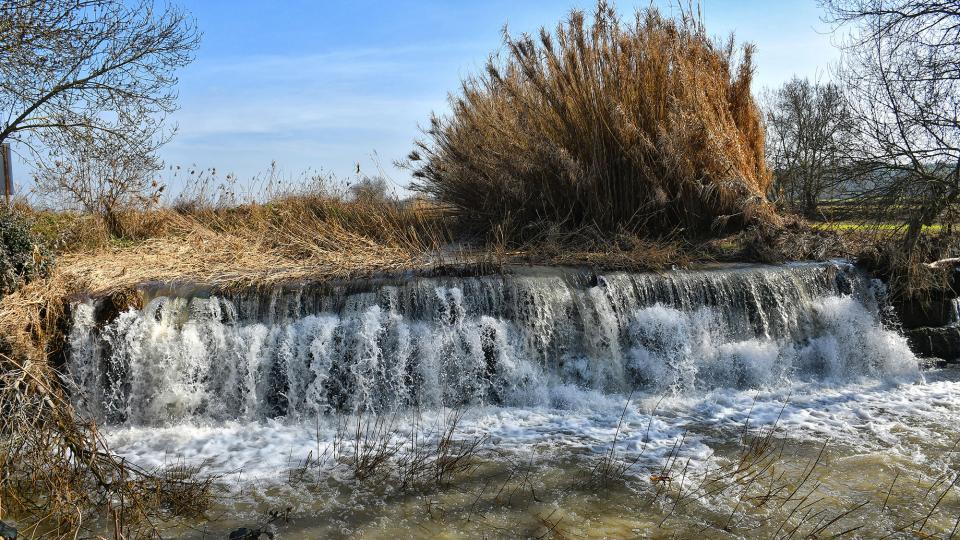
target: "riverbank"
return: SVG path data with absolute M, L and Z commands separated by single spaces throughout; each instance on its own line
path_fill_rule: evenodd
M 31 482 L 5 485 L 7 500 L 17 501 L 32 530 L 75 530 L 83 525 L 72 518 L 79 503 L 65 504 L 46 493 L 69 493 L 89 511 L 82 520 L 102 520 L 115 510 L 128 529 L 149 528 L 151 523 L 197 519 L 178 502 L 185 497 L 217 506 L 215 493 L 221 490 L 196 468 L 142 466 L 114 454 L 115 431 L 88 422 L 74 408 L 74 388 L 59 377 L 76 345 L 68 338 L 72 303 L 87 297 L 105 298 L 109 307 L 97 324 L 108 325 L 122 312 L 146 308 L 145 299 L 135 291 L 145 283 L 167 288 L 176 283 L 195 283 L 216 291 L 265 291 L 288 285 L 399 277 L 516 275 L 536 271 L 537 265 L 558 265 L 581 269 L 585 276 L 612 271 L 629 272 L 705 268 L 722 261 L 778 262 L 796 257 L 811 259 L 850 256 L 849 237 L 818 232 L 798 220 L 779 227 L 755 228 L 724 237 L 705 240 L 651 240 L 629 235 L 600 236 L 588 232 L 547 234 L 521 244 L 486 239 L 458 240 L 439 208 L 389 200 L 365 201 L 299 196 L 262 203 L 219 208 L 202 206 L 131 213 L 122 217 L 127 233 L 121 238 L 108 236 L 93 216 L 33 212 L 33 228 L 55 254 L 56 262 L 51 274 L 0 300 L 0 326 L 3 330 L 4 406 L 21 414 L 4 417 L 4 433 L 17 433 L 19 446 L 6 446 L 4 460 L 13 460 Z M 127 501 L 112 510 L 102 501 Z M 55 419 L 37 426 L 35 418 Z M 96 456 L 94 463 L 81 457 Z
M 796 533 L 881 535 L 896 531 L 948 532 L 960 503 L 952 489 L 949 462 L 957 380 L 950 369 L 921 372 L 903 337 L 883 326 L 874 282 L 848 265 L 805 263 L 649 274 L 530 270 L 506 275 L 417 277 L 355 287 L 281 287 L 216 294 L 194 289 L 153 291 L 144 307 L 108 321 L 96 322 L 94 303 L 80 304 L 70 330 L 73 352 L 66 371 L 82 397 L 78 410 L 97 419 L 112 451 L 147 470 L 197 470 L 216 477 L 215 494 L 205 515 L 165 522 L 177 536 L 223 535 L 239 527 L 265 527 L 283 537 L 371 535 L 565 536 L 599 529 L 610 535 L 668 535 L 705 531 L 721 536 Z

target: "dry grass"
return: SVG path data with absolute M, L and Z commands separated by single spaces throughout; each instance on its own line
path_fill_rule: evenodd
M 96 217 L 63 212 L 36 211 L 24 206 L 19 210 L 30 215 L 40 235 L 59 252 L 53 278 L 31 292 L 42 291 L 44 299 L 64 298 L 74 294 L 107 295 L 149 282 L 195 282 L 218 288 L 262 287 L 308 279 L 317 281 L 366 277 L 370 275 L 453 267 L 466 272 L 499 272 L 508 266 L 529 264 L 585 266 L 606 270 L 656 271 L 691 264 L 700 252 L 696 246 L 680 241 L 652 241 L 632 233 L 606 234 L 591 226 L 575 230 L 557 225 L 545 228 L 522 243 L 512 242 L 506 233 L 496 234 L 482 245 L 459 243 L 449 228 L 450 215 L 441 207 L 422 200 L 404 201 L 388 198 L 353 200 L 317 193 L 301 192 L 282 195 L 266 202 L 221 206 L 201 201 L 178 207 L 124 212 L 118 216 L 126 236 L 112 239 Z M 18 298 L 31 298 L 30 302 L 45 302 L 41 297 L 20 294 L 0 304 L 0 320 L 4 311 L 19 313 Z
M 409 208 L 402 203 L 391 199 L 352 201 L 318 195 L 299 194 L 285 196 L 268 202 L 226 207 L 196 205 L 186 212 L 167 209 L 127 212 L 119 216 L 126 236 L 117 240 L 103 234 L 95 219 L 67 214 L 56 223 L 49 213 L 38 213 L 35 222 L 40 222 L 46 238 L 61 239 L 57 273 L 73 281 L 83 282 L 85 293 L 103 294 L 151 281 L 194 281 L 222 287 L 267 285 L 304 279 L 336 279 L 424 266 L 442 244 L 448 241 L 442 215 L 432 207 Z
M 212 499 L 212 478 L 203 478 L 197 470 L 183 468 L 158 471 L 147 471 L 131 465 L 111 454 L 93 424 L 80 420 L 59 384 L 57 375 L 47 361 L 21 360 L 2 354 L 0 362 L 0 518 L 19 519 L 21 532 L 25 537 L 76 538 L 78 534 L 111 530 L 115 538 L 158 537 L 158 521 L 202 514 Z
M 857 263 L 887 283 L 890 293 L 895 300 L 925 303 L 935 298 L 952 297 L 955 293 L 954 265 L 931 267 L 928 263 L 949 257 L 955 257 L 960 250 L 960 241 L 948 228 L 928 234 L 922 234 L 914 250 L 908 254 L 903 247 L 903 236 L 895 231 L 872 230 L 859 235 L 862 239 L 861 248 L 857 254 Z
M 387 485 L 398 492 L 448 488 L 454 479 L 468 477 L 477 469 L 479 460 L 488 455 L 489 436 L 483 435 L 470 437 L 462 435 L 459 430 L 465 412 L 461 409 L 453 409 L 438 417 L 436 423 L 425 423 L 420 410 L 416 409 L 409 415 L 394 412 L 366 414 L 360 413 L 352 417 L 343 416 L 337 419 L 337 428 L 331 448 L 321 453 L 319 428 L 317 455 L 311 453 L 288 472 L 288 482 L 294 485 L 324 482 L 329 474 L 339 468 L 347 470 L 358 487 L 365 484 L 375 490 Z
M 505 58 L 491 58 L 485 74 L 464 80 L 460 96 L 451 97 L 451 116 L 433 119 L 426 141 L 410 157 L 419 180 L 415 188 L 450 206 L 463 225 L 475 232 L 525 239 L 548 224 L 575 230 L 593 226 L 600 231 L 668 235 L 701 236 L 734 229 L 758 219 L 775 219 L 765 196 L 771 180 L 765 164 L 763 131 L 759 113 L 750 92 L 753 47 L 711 41 L 701 23 L 688 16 L 679 21 L 667 19 L 653 9 L 638 12 L 631 24 L 622 24 L 614 10 L 601 0 L 591 26 L 577 10 L 551 34 L 542 29 L 538 38 L 505 34 Z

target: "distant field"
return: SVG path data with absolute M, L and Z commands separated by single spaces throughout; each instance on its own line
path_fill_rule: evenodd
M 852 221 L 843 220 L 839 221 L 817 223 L 813 226 L 820 229 L 843 231 L 866 231 L 893 232 L 905 228 L 904 224 L 891 222 L 871 223 L 867 223 L 859 221 Z M 943 224 L 935 224 L 930 226 L 924 226 L 923 230 L 927 232 L 938 232 L 943 229 Z

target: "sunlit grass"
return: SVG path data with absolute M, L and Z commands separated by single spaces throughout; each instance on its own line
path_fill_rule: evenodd
M 895 232 L 906 229 L 906 225 L 901 223 L 885 222 L 876 223 L 857 221 L 836 221 L 820 223 L 815 225 L 816 228 L 824 230 L 831 230 L 840 232 L 847 231 L 856 231 L 869 232 L 873 231 L 880 232 Z M 943 224 L 935 224 L 928 226 L 924 226 L 922 231 L 926 232 L 939 233 L 943 228 Z

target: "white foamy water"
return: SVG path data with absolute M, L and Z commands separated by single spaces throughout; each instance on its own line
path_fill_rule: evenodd
M 657 463 L 683 438 L 683 456 L 707 461 L 717 442 L 750 426 L 775 423 L 796 437 L 831 438 L 863 451 L 891 450 L 911 459 L 931 459 L 917 442 L 960 413 L 956 380 L 948 370 L 926 382 L 903 338 L 882 324 L 878 285 L 845 264 L 809 264 L 654 275 L 555 273 L 504 277 L 415 279 L 390 283 L 278 289 L 267 293 L 154 295 L 142 310 L 129 310 L 111 321 L 98 321 L 95 302 L 75 305 L 68 368 L 79 409 L 102 422 L 115 451 L 146 467 L 178 462 L 205 463 L 211 471 L 249 479 L 273 478 L 311 453 L 323 453 L 335 441 L 335 415 L 378 412 L 403 416 L 416 406 L 426 423 L 436 422 L 450 406 L 468 410 L 458 432 L 465 437 L 488 434 L 492 444 L 507 451 L 535 455 L 605 452 L 616 434 L 619 450 Z
M 555 389 L 556 407 L 478 407 L 468 411 L 457 432 L 463 437 L 490 435 L 492 445 L 505 450 L 548 457 L 555 452 L 606 452 L 619 429 L 617 448 L 630 457 L 643 451 L 644 461 L 657 465 L 681 437 L 685 437 L 682 456 L 704 461 L 714 453 L 712 445 L 742 431 L 746 422 L 754 428 L 778 424 L 778 429 L 792 437 L 814 441 L 833 440 L 861 453 L 882 451 L 923 462 L 939 459 L 925 450 L 931 440 L 942 439 L 960 413 L 960 373 L 950 370 L 929 373 L 933 380 L 896 383 L 854 383 L 829 387 L 805 385 L 767 392 L 717 390 L 697 399 L 634 394 L 620 422 L 627 396 L 605 396 L 566 387 Z M 328 452 L 336 430 L 335 422 L 321 420 L 318 431 L 316 423 L 279 420 L 255 421 L 191 422 L 163 427 L 113 427 L 106 431 L 114 450 L 145 466 L 160 467 L 180 462 L 207 465 L 209 471 L 251 480 L 270 478 L 302 461 L 309 454 Z M 425 414 L 421 421 L 428 425 L 439 421 L 439 414 Z

